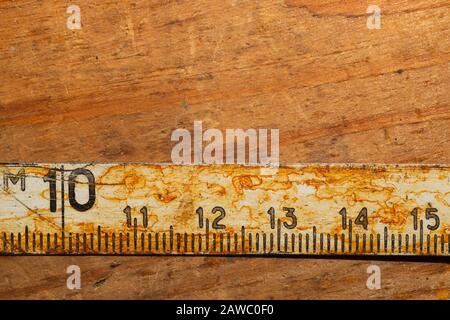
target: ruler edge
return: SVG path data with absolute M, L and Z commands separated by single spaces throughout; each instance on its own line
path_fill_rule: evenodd
M 74 252 L 44 253 L 20 252 L 5 252 L 1 251 L 0 256 L 160 256 L 207 257 L 267 257 L 290 258 L 319 258 L 342 259 L 354 257 L 364 258 L 407 259 L 411 258 L 416 259 L 420 258 L 429 259 L 437 258 L 444 259 L 450 258 L 450 254 L 434 254 L 394 253 L 375 252 L 355 253 L 357 252 L 339 253 L 330 252 L 308 253 L 280 252 L 270 253 L 232 253 L 216 252 L 194 253 L 177 252 L 155 253 L 124 252 L 120 253 L 86 252 L 88 253 Z M 298 169 L 310 167 L 336 168 L 355 168 L 359 169 L 382 168 L 443 169 L 450 169 L 450 165 L 446 164 L 393 163 L 306 163 L 284 164 L 278 166 L 265 166 L 254 164 L 197 164 L 193 163 L 187 164 L 178 164 L 169 162 L 76 162 L 0 162 L 0 166 L 11 167 L 28 167 L 43 168 L 52 167 L 56 165 L 81 165 L 85 167 L 99 165 L 141 165 L 154 166 L 177 167 L 229 167 L 255 169 L 267 168 L 272 169 L 276 169 L 291 168 Z

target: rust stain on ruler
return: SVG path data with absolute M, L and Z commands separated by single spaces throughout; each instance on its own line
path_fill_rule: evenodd
M 232 165 L 186 166 L 163 164 L 5 164 L 0 166 L 0 253 L 5 254 L 218 254 L 280 255 L 297 254 L 324 255 L 427 255 L 448 256 L 450 248 L 450 193 L 449 188 L 450 168 L 444 166 L 372 165 L 302 165 L 282 167 L 278 169 Z

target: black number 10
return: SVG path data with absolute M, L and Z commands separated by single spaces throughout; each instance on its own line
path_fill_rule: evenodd
M 69 202 L 72 207 L 78 211 L 83 212 L 88 210 L 92 208 L 95 203 L 96 198 L 95 185 L 95 178 L 91 171 L 83 168 L 79 168 L 72 171 L 69 177 L 68 184 Z M 57 209 L 56 184 L 56 170 L 51 169 L 46 176 L 43 177 L 44 182 L 48 182 L 50 189 L 50 211 L 55 213 Z M 75 179 L 81 175 L 86 177 L 88 181 L 89 198 L 87 202 L 82 204 L 76 200 L 76 186 Z

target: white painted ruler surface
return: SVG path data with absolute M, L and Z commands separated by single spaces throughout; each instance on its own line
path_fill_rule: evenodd
M 292 255 L 410 255 L 449 256 L 450 244 L 450 168 L 435 166 L 355 165 L 300 165 L 276 169 L 227 165 L 199 166 L 183 166 L 164 164 L 6 164 L 0 165 L 0 253 L 6 254 L 143 254 Z

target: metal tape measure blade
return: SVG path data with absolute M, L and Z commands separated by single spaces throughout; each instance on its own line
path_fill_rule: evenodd
M 450 248 L 450 168 L 437 166 L 379 165 L 301 165 L 276 168 L 251 167 L 234 165 L 188 166 L 160 164 L 5 164 L 0 166 L 0 253 L 6 254 L 203 254 L 234 255 L 238 254 L 259 255 L 269 254 L 284 255 L 300 254 L 317 255 L 416 255 L 449 256 Z

